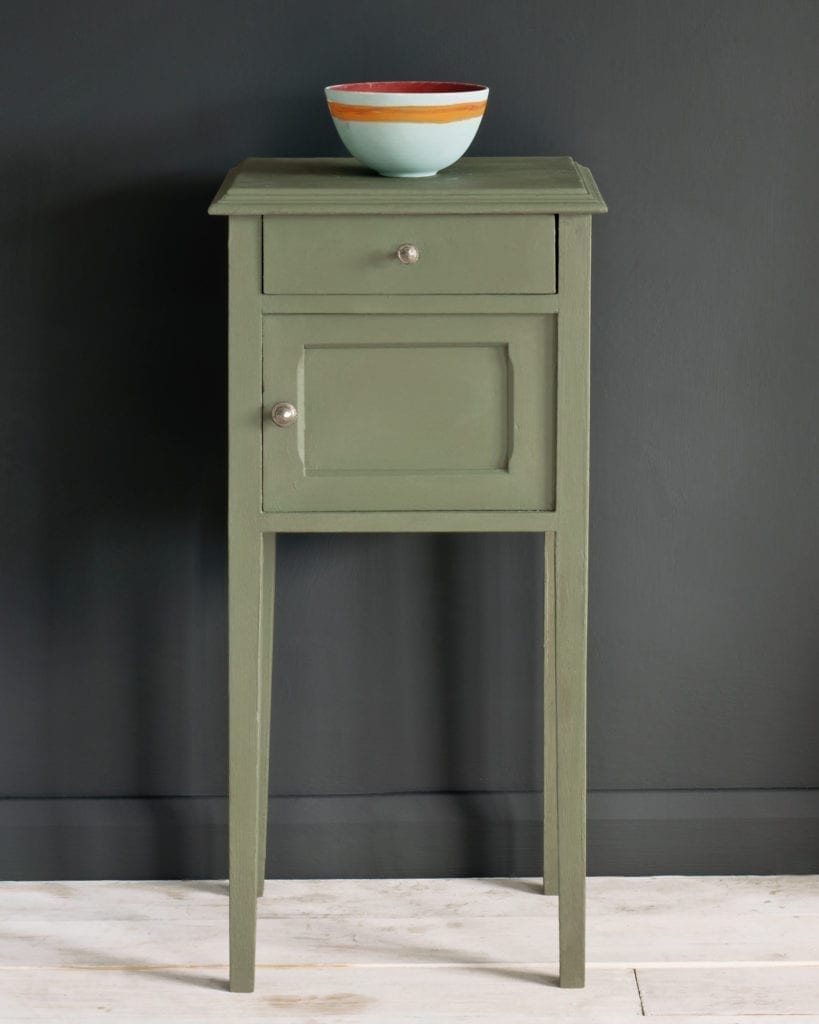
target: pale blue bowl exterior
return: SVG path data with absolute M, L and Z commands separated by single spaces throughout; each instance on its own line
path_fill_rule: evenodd
M 381 175 L 393 177 L 428 177 L 456 162 L 466 151 L 476 135 L 483 116 L 443 123 L 347 121 L 332 117 L 341 140 L 351 155 Z M 386 105 L 420 105 L 485 100 L 489 89 L 462 94 L 349 93 L 328 87 L 324 90 L 328 100 L 335 102 Z

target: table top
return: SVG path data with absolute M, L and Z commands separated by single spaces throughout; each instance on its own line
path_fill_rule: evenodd
M 568 157 L 513 156 L 505 157 L 465 157 L 433 177 L 409 179 L 383 177 L 350 158 L 248 158 L 229 172 L 207 212 L 218 215 L 258 215 L 284 213 L 361 213 L 374 212 L 457 213 L 461 212 L 587 214 L 606 212 L 607 207 L 589 170 Z

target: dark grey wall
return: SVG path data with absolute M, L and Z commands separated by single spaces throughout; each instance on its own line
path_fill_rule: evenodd
M 462 2 L 375 0 L 348 5 L 242 0 L 24 2 L 2 5 L 2 308 L 0 568 L 0 875 L 8 878 L 225 875 L 225 224 L 204 214 L 225 170 L 245 156 L 341 154 L 320 90 L 329 82 L 366 78 L 445 77 L 488 82 L 493 93 L 473 154 L 571 154 L 594 170 L 612 213 L 595 221 L 589 702 L 591 870 L 599 872 L 819 870 L 819 529 L 817 113 L 819 6 L 815 1 Z M 538 868 L 540 549 L 536 536 L 294 536 L 281 539 L 274 705 L 270 874 L 533 874 Z

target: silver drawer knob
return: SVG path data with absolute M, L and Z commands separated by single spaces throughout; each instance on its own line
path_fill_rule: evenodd
M 289 426 L 296 421 L 298 413 L 296 407 L 292 404 L 288 402 L 278 402 L 272 407 L 270 415 L 274 424 L 279 427 L 285 427 Z
M 420 258 L 420 252 L 417 246 L 411 243 L 403 243 L 397 249 L 396 254 L 399 261 L 404 264 L 408 265 L 417 263 Z

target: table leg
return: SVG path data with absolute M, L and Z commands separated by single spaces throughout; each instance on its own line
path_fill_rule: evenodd
M 260 622 L 260 648 L 259 679 L 260 703 L 259 736 L 259 813 L 257 891 L 258 897 L 264 894 L 267 841 L 269 783 L 269 758 L 271 715 L 272 667 L 274 631 L 275 576 L 276 554 L 276 534 L 264 534 L 262 556 L 262 582 Z
M 557 435 L 556 497 L 559 522 L 555 540 L 555 618 L 559 924 L 560 932 L 560 986 L 583 987 L 585 979 L 586 804 L 586 652 L 588 553 L 589 347 L 591 240 L 591 218 L 587 215 L 561 215 L 559 219 L 558 291 L 561 296 L 558 327 L 557 403 L 560 419 Z
M 556 895 L 558 890 L 557 793 L 557 757 L 555 671 L 555 532 L 547 532 L 544 536 L 544 607 L 543 740 L 543 893 L 549 895 Z
M 556 680 L 559 922 L 560 942 L 560 987 L 580 988 L 585 982 L 586 801 L 586 585 L 585 532 L 578 528 L 558 531 L 556 539 Z
M 259 818 L 260 650 L 260 612 L 262 585 L 262 537 L 249 529 L 231 531 L 228 572 L 229 688 L 229 872 L 230 990 L 240 992 L 253 992 L 255 973 L 256 911 Z

